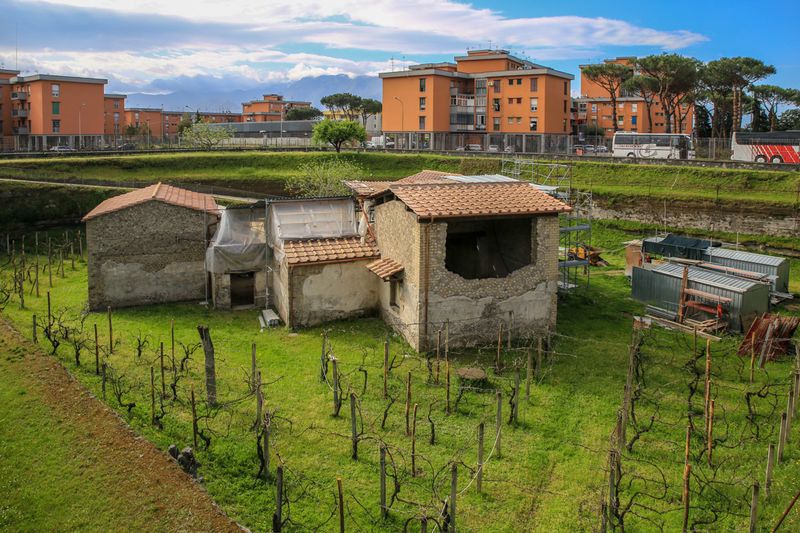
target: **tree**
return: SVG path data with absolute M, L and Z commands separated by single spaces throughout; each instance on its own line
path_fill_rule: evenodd
M 792 130 L 800 130 L 800 109 L 790 109 L 780 114 L 777 124 L 777 130 L 781 131 Z
M 660 54 L 647 56 L 636 60 L 636 67 L 642 74 L 655 80 L 652 86 L 661 104 L 665 119 L 665 131 L 669 133 L 673 131 L 672 125 L 674 121 L 677 125 L 687 116 L 694 104 L 698 87 L 700 63 L 697 59 L 676 54 Z
M 658 82 L 653 77 L 642 75 L 635 75 L 623 82 L 622 88 L 629 93 L 639 96 L 644 100 L 645 108 L 647 115 L 648 132 L 652 132 L 652 106 L 655 100 L 657 94 Z
M 757 81 L 775 73 L 775 67 L 765 64 L 760 60 L 748 57 L 736 57 L 730 58 L 725 57 L 709 62 L 709 66 L 714 68 L 717 83 L 725 84 L 730 89 L 732 97 L 732 131 L 740 131 L 744 106 L 743 97 L 744 89 Z
M 213 124 L 209 121 L 193 123 L 190 127 L 184 130 L 184 139 L 191 144 L 199 147 L 204 150 L 210 150 L 217 146 L 224 140 L 233 137 L 233 129 L 227 125 Z
M 286 189 L 296 196 L 303 197 L 324 197 L 346 195 L 351 193 L 350 189 L 342 183 L 346 180 L 360 180 L 364 175 L 364 170 L 356 164 L 338 157 L 330 159 L 317 161 L 301 166 L 301 175 L 293 176 L 286 179 Z
M 609 93 L 612 109 L 612 118 L 614 131 L 618 131 L 617 110 L 616 100 L 619 96 L 619 91 L 624 81 L 633 74 L 630 66 L 614 63 L 605 63 L 596 65 L 588 65 L 582 69 L 582 75 L 589 80 L 597 84 Z
M 179 135 L 183 135 L 186 130 L 191 127 L 194 122 L 192 118 L 190 113 L 183 113 L 181 120 L 178 125 L 177 131 Z
M 754 97 L 767 106 L 766 110 L 769 122 L 770 131 L 775 131 L 778 119 L 777 114 L 777 109 L 779 105 L 792 103 L 798 96 L 799 91 L 792 89 L 787 89 L 772 85 L 758 85 L 750 88 Z
M 367 121 L 370 116 L 374 116 L 382 111 L 382 103 L 376 100 L 367 98 L 362 98 L 359 107 L 359 111 L 361 115 L 362 119 L 362 123 L 365 128 L 367 125 Z
M 362 100 L 361 98 L 350 93 L 337 93 L 320 98 L 320 103 L 333 113 L 339 112 L 343 114 L 346 120 L 353 120 L 359 112 Z
M 349 120 L 341 121 L 335 121 L 327 119 L 315 125 L 313 130 L 312 141 L 318 144 L 330 143 L 335 148 L 337 153 L 341 151 L 341 146 L 346 142 L 355 140 L 362 142 L 366 141 L 367 136 L 365 128 L 357 123 Z
M 323 114 L 320 110 L 314 107 L 295 107 L 286 112 L 284 119 L 288 121 L 297 120 L 311 120 L 323 117 Z
M 149 135 L 152 133 L 149 127 L 144 122 L 138 126 L 131 124 L 127 126 L 124 130 L 124 134 L 127 136 L 144 136 Z
M 694 133 L 697 138 L 707 138 L 712 136 L 711 118 L 709 111 L 706 106 L 697 104 L 695 106 L 695 122 Z

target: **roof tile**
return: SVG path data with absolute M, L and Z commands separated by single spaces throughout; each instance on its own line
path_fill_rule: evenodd
M 212 196 L 166 185 L 159 183 L 116 196 L 103 201 L 83 217 L 84 221 L 125 208 L 152 200 L 160 201 L 174 205 L 218 215 L 220 210 Z
M 389 258 L 383 258 L 366 265 L 366 267 L 384 281 L 388 281 L 392 276 L 404 270 L 404 267 L 399 263 Z
M 340 262 L 364 259 L 371 259 L 379 257 L 379 252 L 374 240 L 368 239 L 362 243 L 359 236 L 346 237 L 315 239 L 287 240 L 283 241 L 283 250 L 286 255 L 288 264 L 294 266 L 317 263 Z

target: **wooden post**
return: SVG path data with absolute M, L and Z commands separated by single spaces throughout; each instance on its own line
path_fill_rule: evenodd
M 707 438 L 708 430 L 708 415 L 710 402 L 711 380 L 706 380 L 705 385 L 705 392 L 704 415 L 704 434 Z
M 708 427 L 707 442 L 707 449 L 708 461 L 709 467 L 712 466 L 712 453 L 713 435 L 713 431 L 714 409 L 715 401 L 716 400 L 712 399 L 710 404 L 709 413 Z
M 151 423 L 155 425 L 155 397 L 154 374 L 154 369 L 152 365 L 150 366 L 151 402 Z
M 260 378 L 257 382 L 257 375 L 256 352 L 256 344 L 252 342 L 251 347 L 251 390 L 255 391 L 257 389 Z
M 766 470 L 765 485 L 765 496 L 768 500 L 770 494 L 772 482 L 772 476 L 774 465 L 775 446 L 774 443 L 769 443 L 768 454 Z
M 526 397 L 525 399 L 527 404 L 529 402 L 530 394 L 530 390 L 532 375 L 532 352 L 530 348 L 526 349 L 527 355 L 526 380 Z
M 788 443 L 790 440 L 791 429 L 792 417 L 791 411 L 792 403 L 792 392 L 790 389 L 787 393 L 787 414 L 785 434 L 785 438 Z
M 427 517 L 423 517 L 421 518 L 420 519 L 420 533 L 427 533 Z
M 32 328 L 33 342 L 38 345 L 37 334 L 36 316 L 35 312 L 32 316 Z
M 482 493 L 483 460 L 484 458 L 484 436 L 485 426 L 483 420 L 478 427 L 478 460 L 477 471 L 476 486 L 478 493 Z
M 756 533 L 757 529 L 758 508 L 759 486 L 758 481 L 754 481 L 752 488 L 752 496 L 750 514 L 749 533 Z
M 355 394 L 351 392 L 350 395 L 350 413 L 351 421 L 352 455 L 351 454 L 352 459 L 357 460 L 358 458 L 358 439 L 357 432 L 356 409 L 356 401 Z
M 386 449 L 384 445 L 380 445 L 380 498 L 381 518 L 384 519 L 388 516 L 388 510 L 386 507 Z
M 450 364 L 449 360 L 446 360 L 446 407 L 445 412 L 449 415 L 451 411 L 450 400 Z
M 457 485 L 457 464 L 453 463 L 451 467 L 451 485 L 450 500 L 449 513 L 450 517 L 449 526 L 449 532 L 454 533 L 456 530 L 456 507 Z
M 71 263 L 71 267 L 73 271 L 75 270 L 74 253 L 74 249 L 72 241 L 70 244 L 70 253 Z
M 383 374 L 383 397 L 388 399 L 388 389 L 387 382 L 388 378 L 389 356 L 389 344 L 388 340 L 384 342 L 384 351 Z
M 624 390 L 622 421 L 620 428 L 620 432 L 619 439 L 621 443 L 626 443 L 626 429 L 630 407 L 630 400 L 632 393 L 634 367 L 634 363 L 636 352 L 636 330 L 633 328 L 632 333 L 631 344 L 629 350 L 629 362 L 627 372 L 626 382 Z
M 690 493 L 689 488 L 691 468 L 691 463 L 686 463 L 684 471 L 683 482 L 683 503 L 684 507 L 683 512 L 682 533 L 687 533 L 688 531 L 689 514 L 690 506 Z
M 337 478 L 338 494 L 339 527 L 341 533 L 345 532 L 344 512 L 343 503 L 343 495 L 342 482 L 341 478 Z
M 105 362 L 103 362 L 102 365 L 102 392 L 103 400 L 105 403 L 106 399 L 106 390 L 107 370 L 107 366 Z
M 415 451 L 416 429 L 417 412 L 418 404 L 415 403 L 413 410 L 412 428 L 411 435 L 411 457 L 412 473 L 412 477 L 416 477 L 416 455 Z
M 690 450 L 690 442 L 691 436 L 692 426 L 687 426 L 686 432 L 685 447 L 685 458 L 684 463 L 686 466 L 689 462 Z
M 516 370 L 515 381 L 514 397 L 512 418 L 515 424 L 518 422 L 518 410 L 520 391 L 520 373 L 519 369 Z
M 679 298 L 678 321 L 679 323 L 683 323 L 684 316 L 685 310 L 685 299 L 686 295 L 685 290 L 687 286 L 688 278 L 688 267 L 684 266 L 681 285 L 681 289 Z
M 263 428 L 262 435 L 263 439 L 262 444 L 262 454 L 264 458 L 264 467 L 265 481 L 269 480 L 269 468 L 270 456 L 269 447 L 270 429 L 266 422 L 261 421 Z
M 206 326 L 196 326 L 201 339 L 204 352 L 204 363 L 206 391 L 206 401 L 209 406 L 215 406 L 217 403 L 216 382 L 215 363 L 215 352 L 212 340 L 210 336 L 209 328 Z
M 334 416 L 338 415 L 339 407 L 339 392 L 338 385 L 339 387 L 338 370 L 337 359 L 333 358 L 332 362 L 333 368 L 333 390 L 334 412 Z
M 501 356 L 502 337 L 503 331 L 503 323 L 504 322 L 500 321 L 499 328 L 497 348 L 496 363 L 496 369 L 498 373 L 502 371 Z
M 276 503 L 275 501 L 276 509 L 273 518 L 273 532 L 280 533 L 282 526 L 282 510 L 283 488 L 283 465 L 278 465 L 276 469 Z
M 96 374 L 99 375 L 99 351 L 98 332 L 97 325 L 95 322 L 94 327 L 95 352 L 96 366 Z
M 435 384 L 439 385 L 440 365 L 440 359 L 441 337 L 441 328 L 437 332 L 436 360 Z
M 537 363 L 536 364 L 536 376 L 538 382 L 542 379 L 542 371 L 543 349 L 543 339 L 540 335 L 538 339 Z
M 192 419 L 193 441 L 193 450 L 197 451 L 197 441 L 198 431 L 196 409 L 195 394 L 194 389 L 192 384 L 191 389 L 191 397 Z
M 751 340 L 751 356 L 750 369 L 749 382 L 753 384 L 754 376 L 755 354 L 755 336 Z
M 107 308 L 108 320 L 109 342 L 109 354 L 113 353 L 113 335 L 112 314 L 111 307 L 110 304 Z
M 161 382 L 161 397 L 164 398 L 166 397 L 166 387 L 165 376 L 164 353 L 164 349 L 163 342 L 160 342 L 160 360 Z
M 407 376 L 406 391 L 405 414 L 405 435 L 408 436 L 410 435 L 410 420 L 409 418 L 410 414 L 411 392 L 411 371 L 408 371 Z
M 777 457 L 777 462 L 781 462 L 783 459 L 783 454 L 785 442 L 785 429 L 787 416 L 786 413 L 782 413 L 781 418 L 779 434 L 778 448 Z
M 497 456 L 502 457 L 501 446 L 502 415 L 502 392 L 497 390 L 496 395 L 497 412 L 496 417 L 496 444 Z

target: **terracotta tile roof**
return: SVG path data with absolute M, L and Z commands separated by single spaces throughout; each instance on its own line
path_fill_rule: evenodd
M 110 198 L 99 204 L 81 219 L 84 221 L 125 208 L 152 200 L 155 200 L 200 211 L 206 211 L 211 214 L 220 214 L 219 209 L 214 199 L 209 195 L 166 185 L 159 183 Z
M 549 195 L 538 190 L 527 182 L 499 182 L 459 183 L 452 183 L 409 185 L 392 185 L 389 190 L 421 218 L 441 218 L 495 216 L 555 213 L 570 211 L 570 207 Z
M 388 281 L 392 276 L 404 270 L 404 267 L 399 263 L 389 258 L 383 258 L 366 265 L 366 267 L 384 281 Z
M 374 240 L 368 239 L 362 244 L 360 236 L 347 237 L 316 239 L 289 240 L 283 241 L 283 250 L 286 255 L 288 264 L 294 266 L 318 263 L 341 262 L 378 258 L 380 254 Z
M 393 182 L 387 181 L 345 181 L 344 184 L 355 192 L 358 197 L 370 197 L 387 191 L 392 184 L 421 184 L 444 183 L 449 183 L 453 182 L 445 177 L 448 176 L 460 176 L 460 174 L 429 170 L 425 170 Z

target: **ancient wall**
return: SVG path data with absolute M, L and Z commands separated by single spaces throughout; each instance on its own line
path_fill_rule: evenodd
M 151 201 L 129 207 L 88 220 L 86 224 L 88 269 L 89 303 L 91 310 L 101 310 L 107 306 L 124 307 L 169 302 L 200 300 L 205 298 L 204 270 L 205 242 L 217 221 L 214 215 L 206 215 L 208 233 L 204 236 L 204 213 L 194 210 L 157 201 Z

